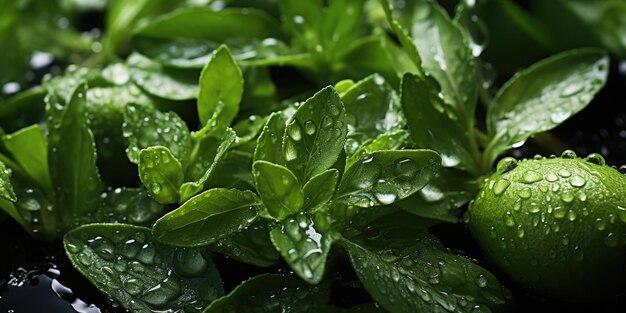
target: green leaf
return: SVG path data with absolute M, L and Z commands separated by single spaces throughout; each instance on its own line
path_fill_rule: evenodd
M 588 105 L 595 95 L 605 84 L 608 74 L 609 59 L 603 52 L 595 49 L 581 49 L 564 52 L 539 62 L 529 68 L 519 72 L 502 87 L 496 95 L 487 112 L 487 128 L 491 141 L 486 149 L 487 159 L 489 165 L 503 152 L 522 143 L 532 135 L 552 129 Z
M 345 112 L 345 108 L 338 95 L 330 85 L 320 91 L 300 105 L 297 111 L 288 122 L 283 140 L 283 155 L 289 169 L 293 171 L 300 181 L 307 181 L 312 177 L 330 168 L 336 161 L 342 150 L 347 132 L 347 118 Z
M 336 200 L 360 207 L 369 207 L 390 204 L 410 196 L 425 186 L 438 170 L 441 160 L 436 152 L 429 150 L 380 150 L 366 155 L 346 169 L 335 196 Z
M 186 100 L 197 99 L 199 90 L 198 83 L 198 72 L 194 70 L 189 70 L 166 68 L 138 54 L 133 54 L 127 58 L 127 63 L 129 64 L 128 71 L 133 81 L 149 94 L 159 97 L 174 100 Z
M 233 189 L 211 189 L 192 198 L 177 209 L 167 214 L 158 220 L 153 227 L 153 234 L 159 241 L 171 245 L 185 247 L 191 247 L 209 245 L 230 234 L 241 230 L 249 226 L 257 217 L 257 208 L 260 204 L 258 199 L 252 192 Z
M 403 147 L 409 136 L 409 132 L 405 130 L 399 130 L 399 131 L 392 133 L 380 135 L 379 137 L 360 146 L 359 146 L 349 138 L 346 142 L 346 150 L 354 150 L 347 161 L 347 167 L 351 166 L 356 162 L 363 158 L 367 155 L 375 151 L 386 150 L 398 150 Z
M 220 46 L 214 53 L 212 57 L 203 69 L 200 78 L 200 87 L 198 99 L 198 115 L 202 124 L 205 125 L 211 118 L 215 111 L 216 106 L 219 101 L 223 102 L 224 107 L 218 119 L 218 123 L 221 127 L 228 126 L 236 116 L 239 108 L 243 93 L 243 75 L 241 71 L 229 50 L 226 46 Z
M 213 262 L 200 251 L 191 249 L 177 249 L 161 245 L 154 240 L 148 228 L 119 224 L 90 224 L 75 229 L 66 234 L 64 238 L 65 251 L 73 265 L 102 292 L 113 299 L 126 309 L 133 312 L 157 312 L 165 310 L 172 310 L 180 312 L 199 312 L 212 301 L 224 294 L 223 284 Z
M 239 312 L 262 313 L 287 312 L 295 313 L 302 312 L 327 312 L 326 302 L 328 297 L 328 291 L 324 290 L 317 286 L 311 286 L 301 280 L 294 277 L 281 274 L 261 274 L 242 283 L 229 294 L 211 303 L 203 313 L 224 313 Z
M 326 260 L 332 244 L 337 236 L 331 228 L 329 216 L 319 214 L 312 216 L 305 214 L 296 214 L 288 218 L 270 232 L 270 236 L 274 245 L 294 272 L 308 283 L 313 284 L 317 284 L 322 280 L 326 264 Z
M 289 215 L 299 212 L 304 204 L 304 197 L 301 184 L 292 172 L 288 168 L 275 164 L 264 161 L 255 161 L 253 165 L 252 173 L 254 178 L 256 188 L 263 202 L 271 216 L 279 220 L 283 219 Z
M 254 265 L 260 267 L 268 267 L 277 263 L 281 255 L 276 250 L 271 242 L 269 234 L 270 230 L 270 224 L 267 220 L 261 219 L 257 219 L 249 226 L 241 231 L 232 233 L 222 238 L 212 245 L 212 250 L 225 255 L 228 257 L 241 262 Z
M 453 223 L 457 223 L 461 214 L 461 207 L 467 203 L 477 195 L 478 190 L 477 179 L 474 175 L 452 168 L 442 168 L 437 175 L 432 178 L 429 183 L 416 193 L 409 197 L 394 204 L 405 211 L 418 216 Z
M 504 309 L 511 298 L 510 292 L 503 288 L 495 276 L 465 257 L 451 254 L 431 235 L 422 230 L 408 229 L 393 229 L 384 231 L 374 231 L 363 235 L 353 241 L 343 240 L 342 243 L 347 250 L 357 275 L 373 298 L 384 308 L 392 312 L 433 312 L 444 311 L 457 312 L 496 311 Z
M 158 218 L 162 216 L 166 208 L 165 206 L 155 201 L 144 188 L 114 188 L 101 195 L 102 200 L 97 211 L 93 215 L 85 217 L 86 220 L 80 224 L 95 223 L 115 223 L 130 224 L 140 226 L 151 226 Z
M 303 189 L 304 201 L 303 210 L 308 211 L 316 210 L 321 208 L 332 199 L 336 188 L 339 177 L 339 171 L 335 169 L 330 169 L 317 175 L 312 178 L 304 185 Z
M 455 112 L 445 105 L 442 99 L 439 95 L 439 91 L 435 81 L 409 74 L 405 74 L 402 81 L 402 104 L 409 126 L 411 135 L 418 147 L 432 149 L 440 153 L 444 167 L 453 167 L 472 172 L 476 172 L 476 164 L 473 157 L 469 151 L 470 142 Z
M 334 0 L 329 2 L 325 11 L 324 20 L 321 27 L 322 44 L 329 53 L 337 53 L 346 49 L 353 40 L 361 34 L 366 27 L 363 23 L 363 12 L 364 0 Z
M 293 37 L 292 45 L 306 51 L 314 51 L 314 47 L 322 43 L 320 38 L 321 28 L 323 24 L 324 16 L 324 11 L 322 1 L 318 0 L 307 1 L 289 0 L 284 0 L 279 3 L 282 19 L 285 30 Z
M 226 153 L 235 142 L 237 138 L 235 133 L 232 129 L 227 128 L 222 139 L 210 136 L 206 136 L 198 140 L 192 152 L 190 165 L 187 169 L 187 180 L 192 180 L 185 183 L 180 186 L 180 203 L 184 202 L 194 195 L 203 190 L 206 184 L 214 175 L 215 170 L 220 164 Z
M 155 146 L 140 150 L 139 156 L 139 175 L 143 184 L 147 189 L 150 195 L 158 202 L 164 204 L 176 203 L 179 198 L 179 189 L 183 182 L 183 169 L 180 163 L 172 154 L 167 147 L 159 146 Z
M 52 123 L 48 124 L 48 161 L 52 184 L 55 188 L 56 207 L 62 208 L 63 222 L 69 225 L 74 217 L 96 210 L 102 188 L 100 178 L 96 164 L 96 149 L 93 135 L 89 127 L 89 122 L 86 116 L 86 94 L 87 86 L 83 83 L 76 88 L 70 100 L 64 108 L 58 112 L 53 113 L 49 110 L 60 110 L 56 108 L 49 108 L 48 114 L 52 119 Z
M 41 188 L 45 190 L 48 195 L 52 195 L 52 186 L 48 164 L 48 154 L 46 138 L 44 133 L 39 125 L 35 124 L 11 134 L 3 136 L 2 140 L 7 151 L 11 154 L 13 158 L 20 166 Z
M 11 183 L 11 169 L 7 168 L 5 164 L 0 161 L 0 197 L 11 202 L 17 202 L 17 197 Z
M 137 31 L 137 35 L 154 38 L 183 38 L 204 40 L 214 42 L 230 42 L 228 41 L 248 42 L 255 39 L 274 38 L 280 39 L 284 37 L 278 22 L 270 16 L 259 10 L 248 8 L 232 8 L 216 11 L 209 7 L 191 7 L 178 10 L 161 16 Z
M 126 108 L 124 115 L 124 125 L 123 123 L 124 137 L 130 142 L 126 151 L 131 162 L 138 163 L 140 150 L 154 146 L 163 146 L 169 149 L 174 157 L 178 160 L 184 168 L 188 163 L 191 151 L 191 137 L 187 126 L 183 120 L 176 114 L 172 112 L 163 113 L 153 108 L 140 105 L 129 104 Z
M 257 144 L 254 153 L 253 161 L 267 161 L 275 164 L 284 165 L 285 161 L 283 157 L 282 148 L 282 139 L 285 132 L 287 119 L 285 115 L 280 111 L 271 114 L 258 139 L 257 140 Z
M 342 94 L 341 99 L 345 106 L 348 126 L 348 139 L 349 145 L 360 145 L 369 140 L 375 139 L 380 135 L 394 132 L 404 128 L 406 122 L 402 112 L 400 98 L 394 89 L 385 81 L 383 77 L 377 74 L 373 74 L 358 82 L 352 87 Z
M 476 80 L 476 68 L 473 56 L 463 32 L 459 26 L 450 19 L 445 10 L 432 1 L 421 1 L 415 3 L 408 19 L 399 19 L 403 29 L 410 30 L 409 34 L 415 47 L 419 54 L 418 65 L 421 59 L 421 68 L 430 74 L 440 83 L 445 103 L 455 111 L 465 128 L 470 130 L 474 119 L 474 114 L 477 101 L 478 90 Z

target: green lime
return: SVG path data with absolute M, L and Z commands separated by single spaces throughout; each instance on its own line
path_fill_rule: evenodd
M 469 229 L 489 259 L 511 278 L 537 294 L 565 300 L 586 301 L 610 297 L 626 290 L 626 200 L 626 177 L 614 168 L 605 165 L 601 155 L 593 154 L 584 159 L 577 158 L 573 151 L 567 150 L 558 158 L 540 158 L 518 161 L 512 158 L 505 158 L 498 164 L 496 172 L 485 180 L 485 184 L 469 208 L 467 215 Z

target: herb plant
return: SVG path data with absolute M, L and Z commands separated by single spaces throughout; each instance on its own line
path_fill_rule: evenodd
M 497 90 L 490 68 L 495 42 L 487 46 L 483 21 L 489 22 L 492 6 L 510 7 L 509 1 L 463 2 L 448 11 L 434 1 L 339 0 L 325 1 L 108 1 L 87 9 L 73 1 L 64 1 L 68 16 L 80 15 L 81 10 L 106 10 L 102 37 L 86 37 L 67 47 L 81 51 L 80 41 L 89 42 L 91 51 L 66 59 L 64 49 L 56 59 L 66 69 L 45 75 L 40 85 L 0 100 L 0 209 L 34 237 L 54 244 L 60 239 L 73 266 L 104 294 L 131 312 L 504 312 L 515 310 L 515 299 L 503 284 L 509 278 L 541 295 L 565 299 L 579 298 L 592 281 L 597 288 L 591 299 L 623 291 L 621 287 L 599 288 L 606 279 L 620 280 L 623 252 L 618 248 L 624 233 L 623 195 L 613 191 L 623 186 L 623 175 L 607 166 L 599 154 L 578 160 L 569 150 L 560 158 L 525 160 L 499 159 L 514 149 L 550 130 L 585 108 L 607 82 L 610 64 L 603 47 L 618 56 L 621 49 L 606 36 L 587 48 L 587 42 L 549 51 L 555 54 L 519 70 Z M 436 229 L 464 221 L 487 256 L 507 276 L 497 277 L 467 251 L 446 248 Z M 249 264 L 259 275 L 232 283 L 233 273 L 220 267 L 226 262 L 233 267 Z M 0 42 L 12 39 L 1 22 L 16 23 L 14 11 L 0 10 Z M 346 300 L 336 292 L 342 288 L 357 289 L 364 299 Z M 0 74 L 0 83 L 16 79 Z M 68 28 L 56 34 L 76 35 Z

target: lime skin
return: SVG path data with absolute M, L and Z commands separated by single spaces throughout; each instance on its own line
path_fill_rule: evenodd
M 626 177 L 617 170 L 604 164 L 604 160 L 599 154 L 593 154 L 584 159 L 579 158 L 571 151 L 567 151 L 559 158 L 540 158 L 518 161 L 511 158 L 503 159 L 498 165 L 497 171 L 485 180 L 485 184 L 474 201 L 470 205 L 466 218 L 469 229 L 488 259 L 512 279 L 536 294 L 567 301 L 593 301 L 612 297 L 626 291 Z

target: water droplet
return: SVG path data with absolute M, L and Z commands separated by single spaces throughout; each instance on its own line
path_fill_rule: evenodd
M 518 162 L 515 158 L 509 157 L 507 157 L 498 162 L 496 169 L 498 173 L 503 174 L 509 171 L 510 171 L 516 167 Z
M 416 162 L 409 158 L 403 158 L 396 161 L 395 172 L 396 175 L 400 178 L 405 180 L 409 180 L 413 178 L 415 175 L 418 169 Z
M 527 199 L 531 197 L 532 193 L 530 189 L 528 188 L 524 188 L 518 192 L 518 196 L 523 199 Z
M 573 210 L 569 210 L 567 216 L 569 220 L 573 222 L 574 221 L 576 220 L 577 216 L 576 212 Z
M 515 220 L 511 212 L 507 211 L 505 214 L 505 225 L 509 227 L 513 227 L 515 224 Z
M 162 187 L 160 183 L 156 182 L 152 182 L 150 185 L 150 189 L 152 193 L 157 194 L 159 194 L 162 189 Z
M 596 217 L 595 225 L 597 230 L 601 231 L 605 229 L 606 229 L 606 224 L 604 220 L 602 218 L 598 217 L 597 219 Z
M 546 178 L 546 180 L 550 182 L 554 182 L 558 180 L 559 179 L 557 175 L 553 173 L 548 173 L 550 174 L 547 174 L 545 178 Z
M 525 234 L 525 232 L 522 225 L 518 225 L 518 227 L 516 233 L 516 234 L 518 238 L 523 238 Z
M 481 288 L 483 288 L 487 286 L 487 281 L 488 283 L 486 276 L 482 274 L 480 274 L 476 279 L 476 285 Z
M 520 179 L 520 182 L 530 184 L 530 183 L 534 183 L 542 180 L 543 178 L 543 176 L 537 172 L 533 171 L 528 171 L 524 172 Z
M 305 133 L 308 135 L 313 135 L 316 131 L 316 127 L 315 122 L 311 121 L 313 120 L 309 120 L 305 122 L 304 127 Z
M 618 245 L 619 243 L 619 237 L 613 233 L 611 232 L 607 234 L 604 241 L 606 245 L 610 247 L 614 247 Z
M 298 155 L 297 150 L 295 144 L 292 140 L 285 140 L 284 152 L 284 156 L 286 161 L 292 161 L 296 159 L 297 159 Z
M 569 150 L 564 150 L 561 155 L 561 158 L 568 159 L 573 159 L 577 157 L 577 154 L 572 150 L 571 150 L 567 149 Z
M 493 190 L 494 194 L 497 196 L 501 195 L 509 186 L 511 182 L 505 179 L 499 179 L 495 184 Z
M 302 135 L 300 126 L 297 121 L 296 122 L 295 120 L 291 122 L 287 128 L 287 134 L 289 137 L 295 141 L 299 141 L 302 139 Z
M 564 88 L 561 94 L 562 97 L 570 97 L 579 93 L 584 89 L 584 85 L 581 83 L 574 83 L 569 85 Z
M 571 176 L 571 174 L 568 170 L 564 169 L 560 169 L 558 172 L 558 175 L 564 178 L 566 178 Z
M 604 160 L 603 156 L 597 153 L 590 153 L 585 159 L 585 161 L 598 165 L 606 165 L 605 158 Z
M 585 185 L 586 184 L 586 180 L 580 176 L 576 175 L 572 177 L 571 177 L 569 181 L 570 185 L 574 187 L 581 187 Z

